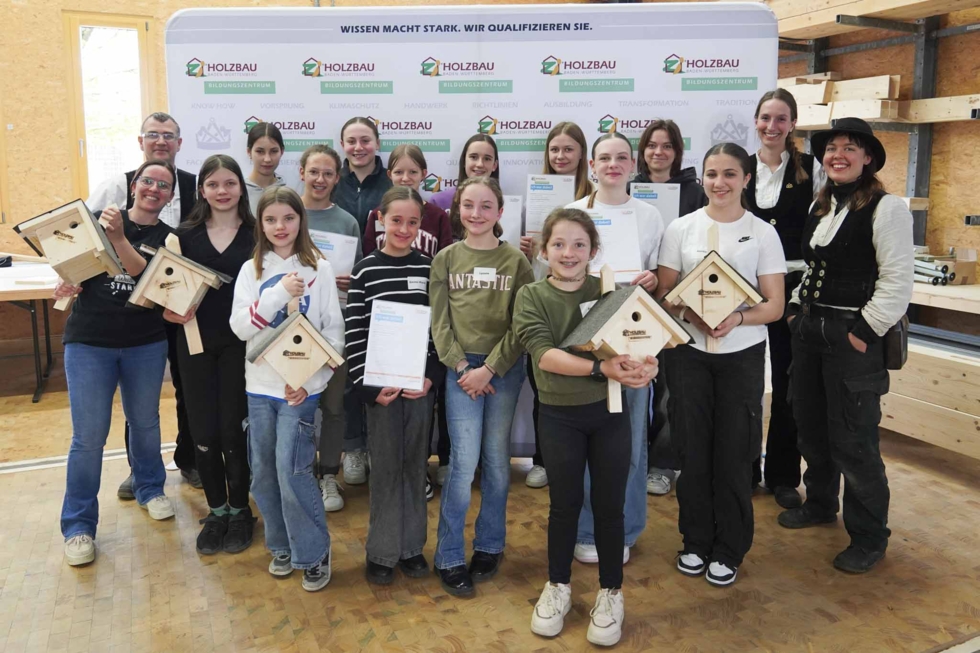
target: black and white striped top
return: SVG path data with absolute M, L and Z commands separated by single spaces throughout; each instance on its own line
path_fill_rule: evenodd
M 377 398 L 378 388 L 364 388 L 363 379 L 372 308 L 374 299 L 424 306 L 429 306 L 428 284 L 431 264 L 431 259 L 415 250 L 403 257 L 391 257 L 380 250 L 376 250 L 355 264 L 351 275 L 346 317 L 346 357 L 348 362 L 350 379 L 366 403 L 371 404 Z M 433 381 L 433 387 L 441 384 L 445 371 L 437 356 L 430 332 L 429 349 L 426 367 L 426 377 Z

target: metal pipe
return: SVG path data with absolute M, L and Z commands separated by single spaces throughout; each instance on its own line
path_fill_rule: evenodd
M 915 273 L 914 276 L 914 281 L 918 282 L 927 283 L 935 286 L 939 284 L 939 277 L 931 277 Z

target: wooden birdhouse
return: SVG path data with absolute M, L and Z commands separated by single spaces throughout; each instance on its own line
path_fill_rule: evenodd
M 607 360 L 627 353 L 636 361 L 644 361 L 647 356 L 656 356 L 661 350 L 690 342 L 690 336 L 676 319 L 665 310 L 641 286 L 628 286 L 615 291 L 615 272 L 606 264 L 601 271 L 603 296 L 591 309 L 580 324 L 561 344 L 560 348 L 593 353 L 599 360 Z M 622 412 L 620 383 L 609 380 L 608 405 L 610 412 Z
M 129 303 L 147 308 L 158 305 L 184 316 L 190 309 L 198 307 L 209 288 L 218 288 L 224 283 L 232 283 L 232 279 L 180 255 L 179 240 L 172 233 L 167 239 L 165 247 L 158 248 L 142 274 L 129 299 Z M 197 326 L 196 318 L 184 325 L 190 354 L 197 354 L 203 351 Z
M 111 276 L 125 275 L 123 267 L 103 228 L 85 204 L 80 199 L 16 225 L 13 229 L 23 237 L 36 252 L 46 257 L 49 263 L 63 280 L 76 286 L 87 280 L 105 273 Z M 65 310 L 71 302 L 68 298 L 55 303 L 55 309 Z
M 301 312 L 295 310 L 275 329 L 267 329 L 261 333 L 247 353 L 247 360 L 256 365 L 263 363 L 270 365 L 291 388 L 298 389 L 326 364 L 335 369 L 344 363 L 343 357 L 330 345 Z
M 716 251 L 712 251 L 666 295 L 665 299 L 675 305 L 681 301 L 704 321 L 713 330 L 727 317 L 744 303 L 751 307 L 765 300 L 758 290 L 725 261 Z

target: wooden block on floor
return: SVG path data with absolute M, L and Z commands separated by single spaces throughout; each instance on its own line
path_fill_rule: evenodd
M 891 371 L 891 393 L 938 405 L 955 411 L 980 415 L 980 358 L 965 351 L 959 352 L 949 347 L 943 347 L 913 340 L 909 345 L 909 357 L 903 369 Z
M 888 394 L 881 398 L 882 419 L 879 426 L 976 459 L 980 459 L 980 416 L 953 410 L 935 404 L 896 394 Z

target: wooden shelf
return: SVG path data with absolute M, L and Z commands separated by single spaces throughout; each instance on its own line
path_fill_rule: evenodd
M 838 14 L 908 21 L 939 15 L 980 6 L 980 0 L 826 0 L 816 3 L 811 0 L 768 0 L 767 4 L 776 14 L 779 24 L 779 33 L 781 37 L 800 39 L 813 39 L 858 30 L 863 28 L 837 24 L 836 19 Z
M 923 283 L 914 283 L 913 290 L 912 303 L 915 304 L 975 314 L 980 314 L 980 285 L 961 285 L 933 286 Z

